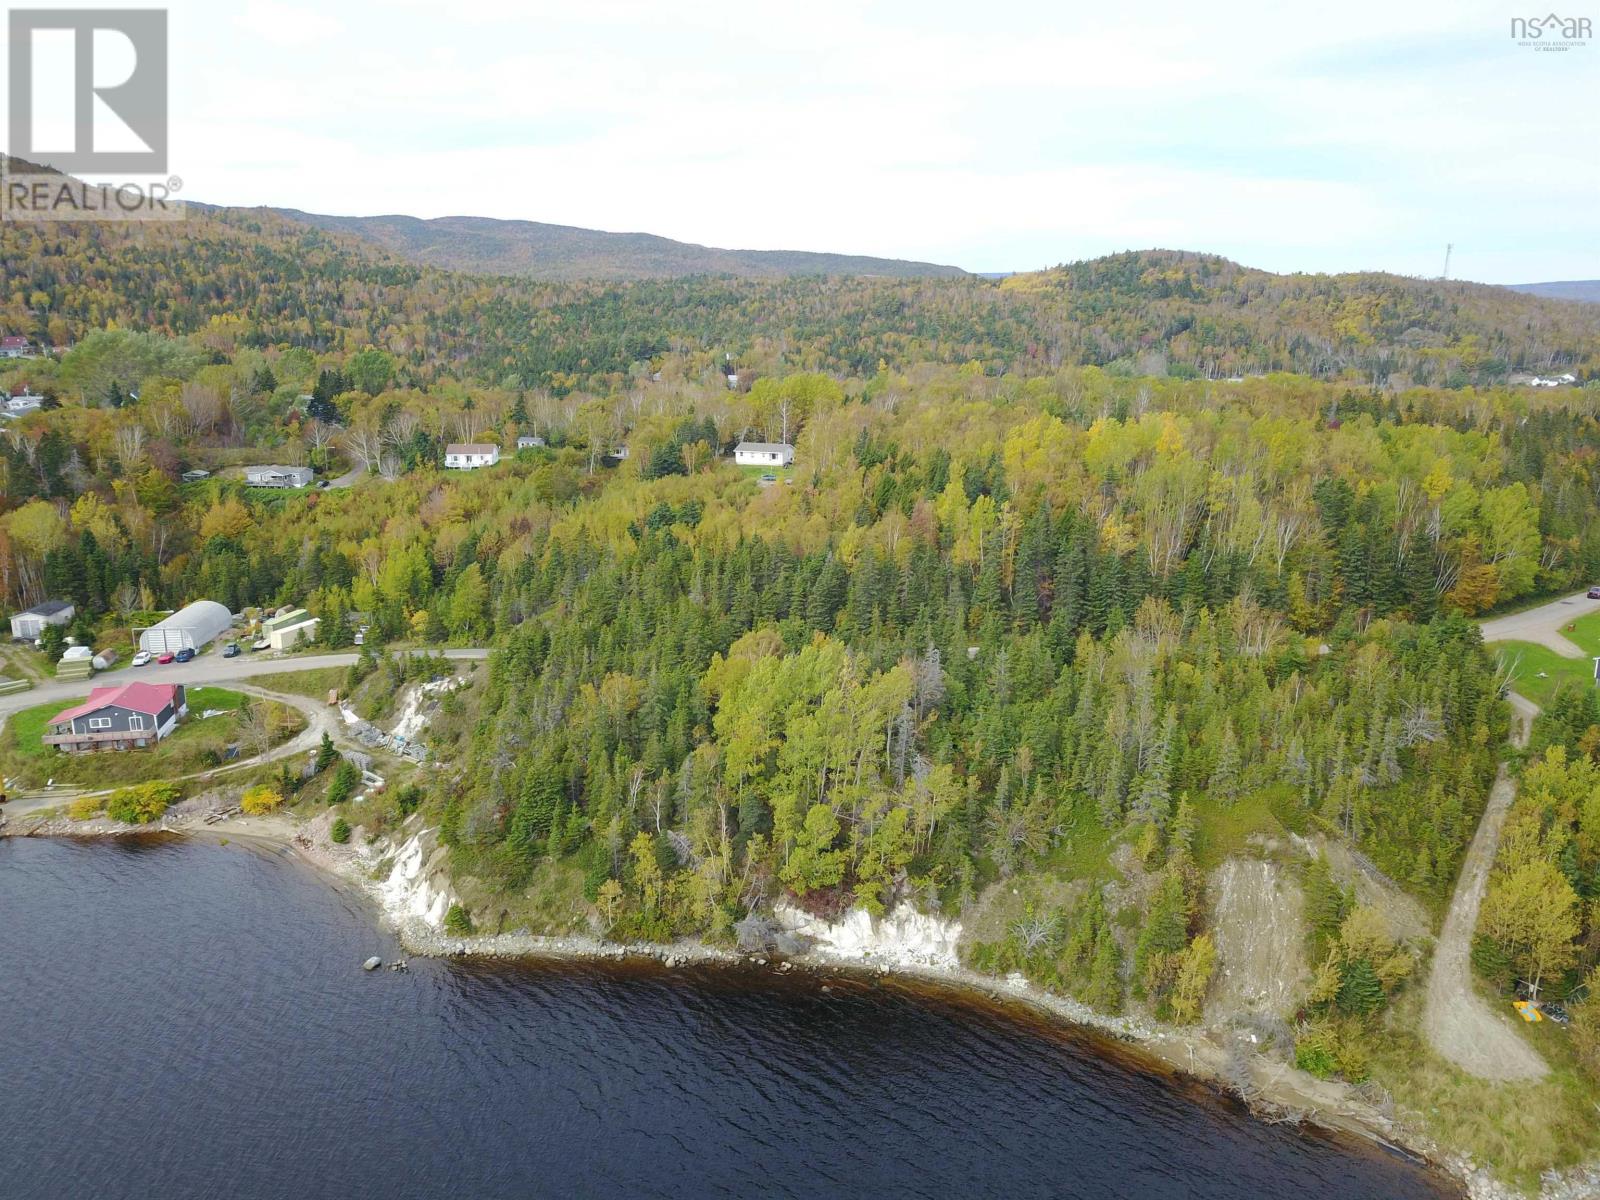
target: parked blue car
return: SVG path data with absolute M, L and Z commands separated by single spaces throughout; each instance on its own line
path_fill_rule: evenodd
M 175 662 L 184 663 L 192 660 L 195 656 L 195 651 L 191 648 L 186 647 L 179 650 L 175 656 Z

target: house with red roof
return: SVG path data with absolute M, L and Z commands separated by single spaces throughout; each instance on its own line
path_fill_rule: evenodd
M 183 685 L 135 682 L 113 687 L 94 688 L 86 702 L 64 710 L 48 720 L 41 741 L 68 753 L 84 753 L 105 750 L 121 751 L 152 746 L 175 729 L 179 720 L 188 713 Z
M 29 338 L 23 336 L 6 336 L 0 338 L 0 358 L 25 358 L 34 356 Z

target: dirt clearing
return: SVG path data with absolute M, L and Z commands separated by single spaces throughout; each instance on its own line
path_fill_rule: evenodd
M 1303 901 L 1301 889 L 1272 862 L 1230 857 L 1213 872 L 1208 882 L 1213 909 L 1219 964 L 1210 1006 L 1212 1014 L 1227 1014 L 1247 1010 L 1286 1016 L 1294 1012 L 1309 980 L 1304 948 Z

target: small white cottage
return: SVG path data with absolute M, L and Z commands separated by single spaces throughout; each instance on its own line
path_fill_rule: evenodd
M 446 445 L 445 464 L 446 468 L 467 470 L 496 465 L 500 459 L 500 448 L 496 443 L 455 443 Z

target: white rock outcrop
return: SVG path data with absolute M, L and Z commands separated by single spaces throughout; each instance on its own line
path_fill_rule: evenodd
M 904 902 L 883 917 L 875 920 L 865 909 L 854 908 L 834 923 L 815 917 L 794 906 L 781 903 L 774 908 L 774 919 L 784 930 L 810 942 L 813 951 L 836 958 L 898 966 L 955 969 L 960 965 L 956 947 L 962 931 L 961 922 L 924 914 Z
M 445 867 L 448 851 L 438 844 L 433 830 L 425 829 L 414 835 L 401 846 L 388 877 L 376 886 L 377 898 L 390 918 L 399 923 L 419 922 L 434 930 L 442 927 L 445 914 L 456 899 Z

